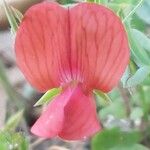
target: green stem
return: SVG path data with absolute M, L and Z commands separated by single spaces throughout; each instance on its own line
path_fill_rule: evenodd
M 135 8 L 131 10 L 128 14 L 123 20 L 122 23 L 123 21 L 123 23 L 127 21 L 129 17 L 131 17 L 142 4 L 144 0 L 140 0 L 138 4 L 134 7 Z
M 128 95 L 128 91 L 121 86 L 123 85 L 119 85 L 119 88 L 118 86 L 120 94 L 122 98 L 125 105 L 126 111 L 126 117 L 129 118 L 130 116 L 131 111 L 130 100 Z
M 13 100 L 11 101 L 15 102 L 15 106 L 19 109 L 22 109 L 24 105 L 23 104 L 21 100 L 21 99 L 25 99 L 21 97 L 14 89 L 10 83 L 5 72 L 5 69 L 2 61 L 0 59 L 0 81 L 4 89 L 8 95 L 9 96 L 9 100 Z
M 148 111 L 147 107 L 148 107 L 146 102 L 144 90 L 142 86 L 139 86 L 138 89 L 139 95 L 140 93 L 140 98 L 143 110 L 144 114 L 143 119 L 146 121 L 148 121 Z

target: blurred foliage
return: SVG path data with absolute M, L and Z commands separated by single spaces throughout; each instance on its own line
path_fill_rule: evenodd
M 106 0 L 103 4 L 112 9 L 118 14 L 123 21 L 126 29 L 130 45 L 131 55 L 130 59 L 130 63 L 123 76 L 121 80 L 124 89 L 119 86 L 118 89 L 115 89 L 107 94 L 112 101 L 112 103 L 103 103 L 103 100 L 107 100 L 106 98 L 96 93 L 98 109 L 100 118 L 105 129 L 93 138 L 92 143 L 92 150 L 97 150 L 148 150 L 149 148 L 141 144 L 145 136 L 145 132 L 147 132 L 147 138 L 150 139 L 150 130 L 149 132 L 150 124 L 150 42 L 149 33 L 150 13 L 150 0 L 115 0 L 108 1 Z M 120 129 L 108 129 L 113 127 L 117 127 Z M 140 134 L 136 135 L 138 131 Z M 146 146 L 149 146 L 148 142 Z
M 101 131 L 101 133 L 97 134 L 92 140 L 92 150 L 147 150 L 149 149 L 137 143 L 140 141 L 141 136 L 138 132 L 134 131 L 127 131 L 129 132 L 121 131 L 121 130 L 117 128 L 112 128 L 114 129 L 109 129 Z
M 150 1 L 148 0 L 144 0 L 143 4 L 136 12 L 136 13 L 141 20 L 143 20 L 143 22 L 147 23 L 145 24 L 150 24 L 150 14 L 149 16 L 150 12 Z
M 7 130 L 14 131 L 15 131 L 16 128 L 21 121 L 23 116 L 23 110 L 22 110 L 18 112 L 14 115 L 9 118 L 6 123 L 4 127 L 3 131 L 9 131 Z
M 10 150 L 8 149 L 15 150 L 27 150 L 29 149 L 28 144 L 28 142 L 25 136 L 21 133 L 12 132 L 8 132 L 4 131 L 6 132 L 1 132 L 0 135 L 0 149 L 3 150 Z
M 5 125 L 3 129 L 0 130 L 0 150 L 10 150 L 8 149 L 15 150 L 27 150 L 29 149 L 29 145 L 27 137 L 24 136 L 22 132 L 16 132 L 17 127 L 19 127 L 19 125 L 22 119 L 23 115 L 23 111 L 20 111 L 18 112 L 9 118 Z
M 112 9 L 122 20 L 126 29 L 129 41 L 131 53 L 130 62 L 121 80 L 121 84 L 114 90 L 107 94 L 100 91 L 94 91 L 97 101 L 97 110 L 99 115 L 101 119 L 101 124 L 103 125 L 104 129 L 93 138 L 91 143 L 93 150 L 148 150 L 150 146 L 149 142 L 144 141 L 150 141 L 150 40 L 149 36 L 150 32 L 150 0 L 88 0 L 91 2 L 102 4 Z M 20 146 L 20 150 L 28 149 L 28 141 L 26 137 L 20 133 L 16 133 L 15 130 L 8 132 L 11 127 L 14 129 L 19 124 L 22 113 L 23 112 L 19 112 L 12 118 L 6 123 L 5 132 L 3 130 L 0 134 L 0 149 L 7 149 L 6 147 L 10 146 L 14 146 L 14 143 Z M 12 32 L 15 33 L 17 29 L 22 18 L 22 16 L 16 9 L 6 5 L 4 2 L 5 9 L 8 19 L 10 23 Z M 60 89 L 52 89 L 45 94 L 34 106 L 38 106 L 48 102 L 56 95 L 60 92 Z M 10 85 L 5 76 L 4 72 L 4 68 L 0 64 L 0 69 L 2 73 L 0 71 L 0 81 L 7 83 L 3 85 L 9 85 Z M 59 0 L 59 3 L 64 4 L 70 4 L 76 1 L 63 0 Z M 8 87 L 6 86 L 6 90 L 9 94 L 9 88 L 13 88 L 10 86 Z

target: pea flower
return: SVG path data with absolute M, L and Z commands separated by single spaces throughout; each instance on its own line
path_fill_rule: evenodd
M 101 130 L 101 127 L 96 114 L 96 105 L 92 91 L 95 89 L 107 92 L 117 85 L 129 61 L 129 48 L 126 33 L 121 21 L 112 11 L 105 7 L 94 3 L 80 3 L 73 7 L 65 7 L 53 2 L 49 3 L 45 2 L 33 6 L 27 11 L 21 24 L 17 32 L 15 44 L 17 63 L 26 78 L 31 84 L 34 87 L 41 92 L 45 92 L 52 88 L 58 87 L 62 87 L 62 91 L 60 95 L 56 96 L 53 101 L 50 102 L 45 110 L 36 122 L 31 129 L 31 132 L 38 136 L 46 138 L 51 138 L 57 136 L 67 140 L 79 140 L 90 136 Z

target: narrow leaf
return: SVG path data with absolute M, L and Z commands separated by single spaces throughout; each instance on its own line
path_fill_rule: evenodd
M 127 88 L 132 87 L 133 87 L 143 82 L 146 77 L 150 74 L 150 67 L 148 66 L 144 66 L 140 68 L 139 68 L 134 75 L 129 78 L 126 83 L 125 87 L 129 87 Z
M 141 46 L 139 43 L 139 42 L 135 37 L 134 32 L 133 34 L 133 30 L 131 30 L 131 28 L 129 24 L 130 23 L 126 23 L 126 28 L 128 32 L 128 36 L 130 44 L 131 49 L 131 53 L 135 60 L 136 59 L 140 64 L 145 65 L 150 65 L 150 59 L 146 52 Z
M 15 130 L 18 125 L 22 119 L 23 115 L 23 110 L 22 110 L 18 112 L 14 115 L 10 117 L 8 121 L 7 121 L 5 126 L 4 129 L 5 130 Z
M 16 20 L 14 16 L 13 17 L 13 12 L 12 11 L 5 1 L 6 0 L 3 0 L 3 4 L 5 12 L 11 27 L 12 33 L 14 33 L 15 34 L 18 28 L 18 25 Z
M 108 104 L 112 103 L 112 101 L 110 97 L 107 95 L 109 94 L 103 93 L 104 92 L 97 90 L 92 91 L 95 93 L 93 94 L 95 94 L 99 97 L 100 97 Z
M 140 0 L 137 4 L 126 16 L 123 20 L 123 22 L 127 21 L 131 16 L 132 18 L 132 16 L 136 11 L 142 4 L 144 0 Z
M 141 46 L 142 47 L 148 51 L 150 52 L 150 39 L 143 33 L 138 30 L 134 29 L 132 29 L 132 33 L 136 40 L 138 41 Z
M 23 14 L 18 10 L 15 8 L 11 6 L 11 9 L 14 15 L 18 20 L 20 22 L 21 22 L 23 18 Z
M 144 0 L 143 4 L 136 12 L 136 13 L 141 20 L 145 22 L 144 23 L 148 24 L 149 26 L 150 24 L 150 14 L 149 16 L 150 12 L 150 1 L 148 0 Z
M 57 95 L 61 92 L 61 88 L 54 88 L 50 90 L 45 93 L 40 99 L 41 100 L 38 100 L 34 106 L 39 106 L 49 102 L 50 101 Z

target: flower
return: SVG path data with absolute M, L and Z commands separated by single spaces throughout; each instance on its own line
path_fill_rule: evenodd
M 33 6 L 27 11 L 21 24 L 17 32 L 15 44 L 17 62 L 20 68 L 31 85 L 40 91 L 44 92 L 52 88 L 59 87 L 61 86 L 63 90 L 59 96 L 55 97 L 53 101 L 49 103 L 46 109 L 32 127 L 31 132 L 41 137 L 50 138 L 57 136 L 69 140 L 76 140 L 83 139 L 92 135 L 99 131 L 101 127 L 96 115 L 96 107 L 94 98 L 92 92 L 93 89 L 97 89 L 107 93 L 109 91 L 116 86 L 122 75 L 129 61 L 129 50 L 127 38 L 124 28 L 120 20 L 112 11 L 105 7 L 94 3 L 80 3 L 73 7 L 65 8 L 56 3 L 51 3 L 45 2 Z

